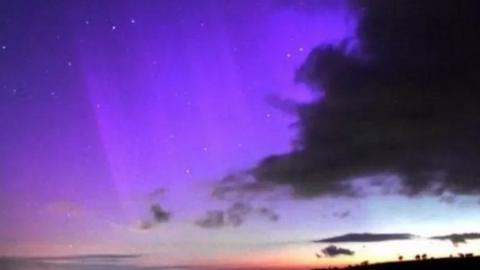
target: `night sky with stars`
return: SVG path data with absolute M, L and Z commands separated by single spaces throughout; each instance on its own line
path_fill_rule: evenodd
M 142 269 L 146 267 L 170 268 L 306 268 L 359 263 L 365 260 L 388 261 L 425 252 L 438 257 L 479 250 L 480 163 L 480 111 L 478 101 L 480 49 L 480 5 L 472 1 L 360 1 L 260 0 L 100 1 L 21 0 L 0 2 L 0 267 L 7 265 L 13 270 L 71 269 Z

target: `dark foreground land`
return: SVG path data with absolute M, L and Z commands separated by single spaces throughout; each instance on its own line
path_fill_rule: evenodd
M 355 266 L 343 268 L 341 269 L 364 270 L 431 270 L 443 269 L 466 270 L 480 270 L 480 256 L 475 257 L 461 258 L 450 258 L 428 259 L 426 260 L 414 261 L 394 262 Z M 321 270 L 319 269 L 313 269 L 316 270 Z

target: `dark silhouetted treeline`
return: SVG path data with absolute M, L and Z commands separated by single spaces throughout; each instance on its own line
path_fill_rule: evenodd
M 393 262 L 373 264 L 363 263 L 360 265 L 344 267 L 345 268 L 321 268 L 324 269 L 341 269 L 364 270 L 419 270 L 442 269 L 473 270 L 480 270 L 480 256 L 475 256 L 477 257 L 449 258 L 428 259 L 424 260 L 410 261 Z M 320 269 L 312 269 L 315 270 L 322 270 Z

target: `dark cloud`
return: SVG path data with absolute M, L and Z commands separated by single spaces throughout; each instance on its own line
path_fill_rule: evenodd
M 441 196 L 439 200 L 441 202 L 449 204 L 452 204 L 456 203 L 457 200 L 455 196 L 451 195 L 444 195 L 446 196 Z
M 334 257 L 342 255 L 351 256 L 355 255 L 354 254 L 354 251 L 348 249 L 342 248 L 332 245 L 331 245 L 327 247 L 321 250 L 321 251 L 325 257 Z
M 195 222 L 195 224 L 201 227 L 206 228 L 220 228 L 225 226 L 225 222 L 224 211 L 220 210 L 211 210 L 206 213 L 206 217 L 200 219 Z
M 480 160 L 480 107 L 478 103 L 480 96 L 480 49 L 480 1 L 453 1 L 447 0 L 363 1 L 351 1 L 352 10 L 358 15 L 357 40 L 344 42 L 334 46 L 324 46 L 314 49 L 296 74 L 296 80 L 307 85 L 321 97 L 310 103 L 299 105 L 297 109 L 299 135 L 294 144 L 294 150 L 288 153 L 269 156 L 243 174 L 255 180 L 217 188 L 217 193 L 222 194 L 271 192 L 274 186 L 288 186 L 292 188 L 296 197 L 304 198 L 329 195 L 357 196 L 358 192 L 352 184 L 352 179 L 383 175 L 400 177 L 401 188 L 395 192 L 410 196 L 425 193 L 439 195 L 447 191 L 456 194 L 480 194 Z
M 156 223 L 161 223 L 168 222 L 171 216 L 171 213 L 166 211 L 158 204 L 153 204 L 150 208 L 150 210 Z
M 151 203 L 149 210 L 151 216 L 147 219 L 141 220 L 135 225 L 138 230 L 142 230 L 146 231 L 152 229 L 161 223 L 165 223 L 169 221 L 172 217 L 172 213 L 166 210 L 158 203 L 154 203 L 152 202 L 164 196 L 166 189 L 162 188 L 157 188 L 151 192 L 146 195 L 145 199 Z
M 408 240 L 414 238 L 415 236 L 411 234 L 403 233 L 384 234 L 362 233 L 351 233 L 347 234 L 318 240 L 314 240 L 313 242 L 318 243 L 331 243 L 354 242 L 378 242 L 382 241 L 401 240 Z
M 274 222 L 279 220 L 280 218 L 278 214 L 271 209 L 263 207 L 262 207 L 258 209 L 258 213 L 262 216 L 268 219 L 269 220 Z
M 253 209 L 251 206 L 245 203 L 239 202 L 237 202 L 232 205 L 225 211 L 227 218 L 227 222 L 233 226 L 238 226 L 244 223 L 245 219 L 252 213 Z
M 265 218 L 270 221 L 274 222 L 278 220 L 279 216 L 271 209 L 264 207 L 256 208 L 248 203 L 242 202 L 235 202 L 224 210 L 216 210 L 208 211 L 205 217 L 198 220 L 194 223 L 197 225 L 204 228 L 221 228 L 226 226 L 237 227 L 243 224 L 249 219 L 254 217 L 256 215 Z
M 212 193 L 212 197 L 222 200 L 247 200 L 252 198 L 260 194 L 271 193 L 275 191 L 277 186 L 272 183 L 260 182 L 256 181 L 251 174 L 241 172 L 237 173 L 230 174 L 223 178 L 222 181 L 215 186 Z
M 465 233 L 461 234 L 454 234 L 439 236 L 435 236 L 430 238 L 430 239 L 441 240 L 447 240 L 451 241 L 454 246 L 458 246 L 458 244 L 466 244 L 468 239 L 472 240 L 473 239 L 480 239 L 480 233 Z

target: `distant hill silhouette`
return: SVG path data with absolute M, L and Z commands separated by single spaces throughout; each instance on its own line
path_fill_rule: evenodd
M 373 264 L 368 265 L 365 263 L 361 263 L 364 265 L 359 265 L 346 267 L 342 268 L 318 268 L 312 270 L 335 269 L 341 269 L 364 270 L 422 270 L 445 269 L 472 270 L 476 270 L 480 269 L 480 256 L 474 256 L 476 257 L 450 258 L 427 259 L 425 260 L 409 261 L 393 262 Z

